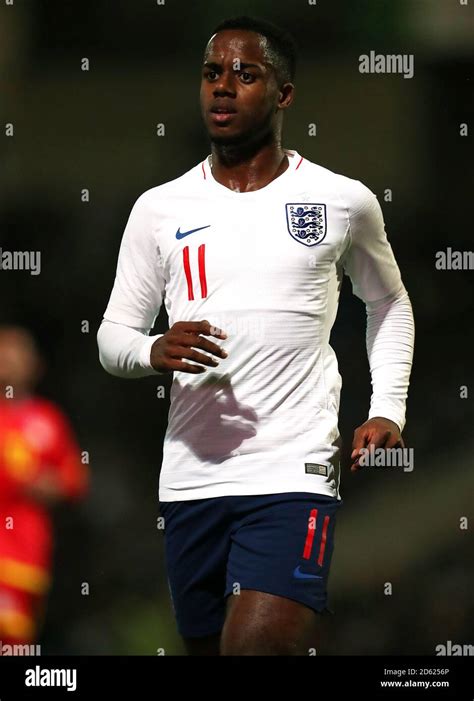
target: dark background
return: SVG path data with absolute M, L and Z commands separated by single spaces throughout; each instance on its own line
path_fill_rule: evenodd
M 415 360 L 408 404 L 405 440 L 415 451 L 415 469 L 411 473 L 388 469 L 351 474 L 346 464 L 342 478 L 343 509 L 339 513 L 330 583 L 330 603 L 336 614 L 323 622 L 321 654 L 434 654 L 438 643 L 474 643 L 473 472 L 472 348 L 473 338 L 472 271 L 440 271 L 435 268 L 436 250 L 472 250 L 472 136 L 460 136 L 460 123 L 472 124 L 474 8 L 453 0 L 381 0 L 290 2 L 264 0 L 179 2 L 168 0 L 162 7 L 152 0 L 15 1 L 12 7 L 0 2 L 0 246 L 5 250 L 41 250 L 43 271 L 36 277 L 25 271 L 0 271 L 0 322 L 23 324 L 35 333 L 49 367 L 39 392 L 56 401 L 69 413 L 83 450 L 89 451 L 93 486 L 86 503 L 57 509 L 55 577 L 41 638 L 43 653 L 130 654 L 183 653 L 168 598 L 162 533 L 158 528 L 158 475 L 169 400 L 156 399 L 158 384 L 165 384 L 168 397 L 171 378 L 125 381 L 108 376 L 98 362 L 96 333 L 112 287 L 121 236 L 133 202 L 143 191 L 179 176 L 210 153 L 198 106 L 201 57 L 214 25 L 225 17 L 240 14 L 259 15 L 289 28 L 300 46 L 296 101 L 287 117 L 283 145 L 332 170 L 361 180 L 376 193 L 384 211 L 387 231 L 414 308 L 416 324 Z M 347 454 L 354 429 L 366 419 L 371 391 L 365 348 L 365 311 L 346 280 L 332 340 L 344 379 L 340 424 Z M 415 54 L 415 76 L 359 74 L 359 56 L 370 52 Z M 161 313 L 156 331 L 167 330 L 166 316 Z M 14 123 L 14 137 L 3 135 L 6 123 Z M 459 529 L 462 516 L 470 518 L 468 530 Z M 165 136 L 156 136 L 156 124 L 165 124 Z M 81 59 L 89 58 L 90 71 L 81 71 Z M 81 202 L 82 189 L 89 189 L 90 202 Z M 310 123 L 317 124 L 317 136 L 307 135 Z M 459 398 L 462 385 L 468 386 L 468 399 Z M 393 594 L 383 594 L 386 582 L 392 582 Z M 89 596 L 80 594 L 84 582 L 90 584 Z M 385 202 L 385 189 L 392 190 L 392 202 Z

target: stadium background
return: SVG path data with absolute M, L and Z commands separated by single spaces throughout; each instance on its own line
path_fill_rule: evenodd
M 168 403 L 155 395 L 162 378 L 129 382 L 109 377 L 99 365 L 95 335 L 110 293 L 121 235 L 134 200 L 145 190 L 180 175 L 210 152 L 200 118 L 198 100 L 201 55 L 213 25 L 225 17 L 245 13 L 263 16 L 292 30 L 300 46 L 296 102 L 286 118 L 284 145 L 333 170 L 361 180 L 380 197 L 387 229 L 414 307 L 417 326 L 416 347 L 405 440 L 415 451 L 415 471 L 385 470 L 351 474 L 346 462 L 341 483 L 345 505 L 339 516 L 330 585 L 330 603 L 337 614 L 324 622 L 323 654 L 432 654 L 440 642 L 473 643 L 473 472 L 472 271 L 436 271 L 436 250 L 472 250 L 472 158 L 467 155 L 472 136 L 460 137 L 460 123 L 472 125 L 473 7 L 454 0 L 366 0 L 315 3 L 261 0 L 180 2 L 167 0 L 163 6 L 152 0 L 15 1 L 12 5 L 0 4 L 1 131 L 0 148 L 0 246 L 5 250 L 41 250 L 43 271 L 37 277 L 21 271 L 0 273 L 0 323 L 22 323 L 36 334 L 49 368 L 39 391 L 64 406 L 90 459 L 92 490 L 84 505 L 58 509 L 54 584 L 40 641 L 44 653 L 129 654 L 183 653 L 168 598 L 161 532 L 156 528 L 158 476 Z M 347 456 L 353 429 L 366 419 L 371 386 L 365 352 L 364 306 L 353 297 L 346 279 L 333 338 L 344 382 L 340 426 Z M 400 75 L 360 75 L 359 55 L 371 52 L 415 54 L 415 76 L 409 80 Z M 4 136 L 5 123 L 14 123 L 14 137 Z M 469 516 L 469 530 L 459 529 L 462 516 Z M 470 388 L 468 399 L 459 398 L 462 384 Z M 166 330 L 166 317 L 161 314 L 156 329 Z M 156 136 L 156 124 L 165 124 L 165 136 Z M 317 124 L 317 136 L 308 136 L 308 124 Z M 91 193 L 88 204 L 80 200 L 84 187 Z M 81 59 L 89 58 L 90 71 L 81 71 Z M 393 583 L 392 596 L 384 595 L 384 583 Z M 386 188 L 392 189 L 393 202 L 383 201 Z M 80 594 L 83 582 L 90 583 L 89 596 Z M 90 333 L 81 332 L 84 319 L 90 323 Z

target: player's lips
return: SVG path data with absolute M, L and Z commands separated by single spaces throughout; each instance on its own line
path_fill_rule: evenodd
M 231 121 L 235 114 L 234 112 L 212 112 L 212 121 L 218 124 L 225 124 Z
M 210 109 L 212 120 L 216 123 L 220 124 L 224 124 L 231 120 L 234 114 L 236 114 L 236 110 L 231 107 L 227 105 L 223 106 L 215 106 Z

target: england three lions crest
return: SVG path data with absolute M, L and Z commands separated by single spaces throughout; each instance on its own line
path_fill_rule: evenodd
M 313 203 L 290 203 L 285 205 L 286 211 L 288 230 L 292 237 L 297 241 L 307 246 L 313 246 L 321 242 L 326 237 L 326 205 Z

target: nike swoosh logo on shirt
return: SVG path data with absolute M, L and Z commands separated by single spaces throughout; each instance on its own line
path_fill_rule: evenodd
M 189 230 L 185 232 L 181 232 L 179 227 L 176 233 L 176 237 L 177 239 L 181 239 L 193 233 L 210 227 L 212 225 L 205 225 L 207 226 L 200 227 L 195 229 Z
M 319 578 L 319 579 L 323 578 L 322 576 L 314 575 L 301 572 L 300 566 L 297 566 L 294 571 L 293 576 L 296 578 L 302 579 L 306 579 Z

